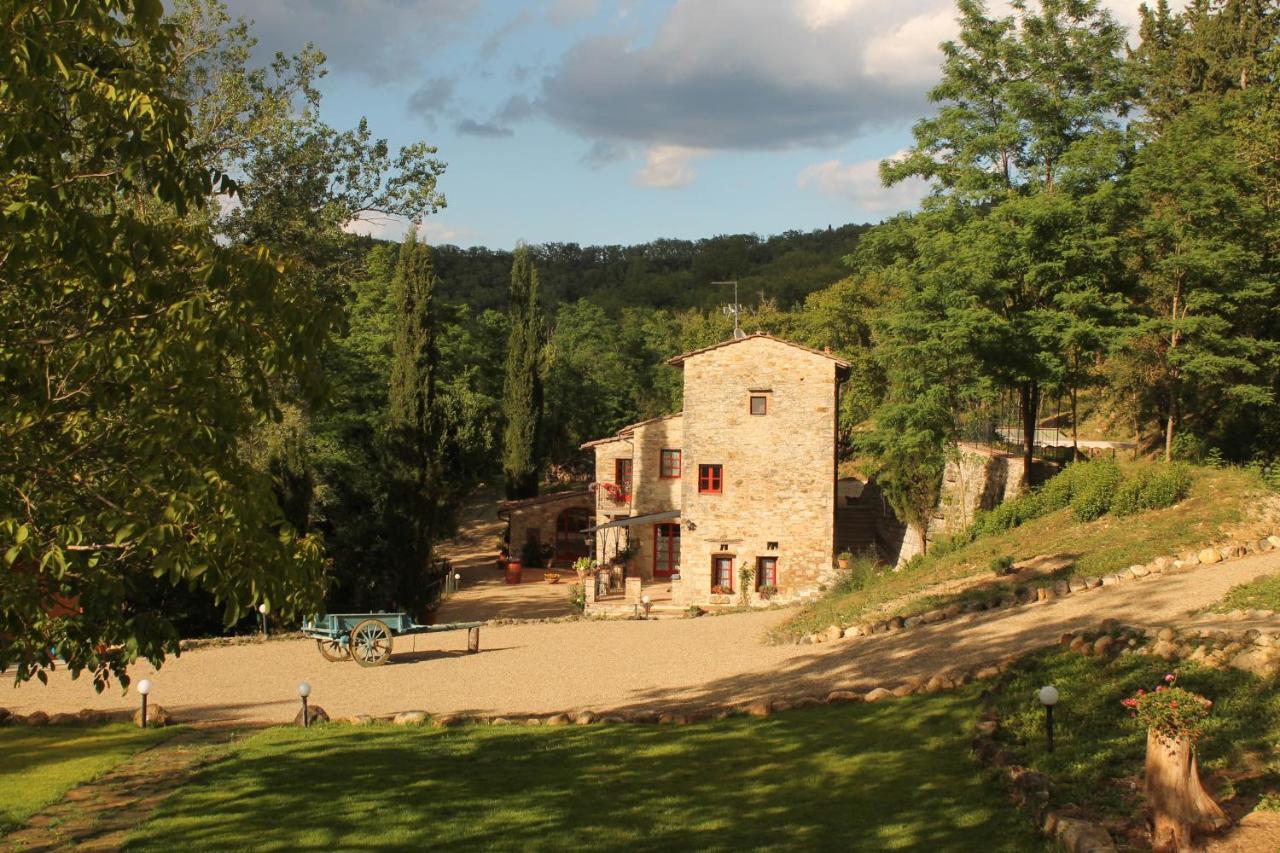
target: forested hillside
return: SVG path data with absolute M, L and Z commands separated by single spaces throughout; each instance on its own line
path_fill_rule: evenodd
M 661 239 L 632 246 L 580 246 L 572 242 L 529 245 L 530 256 L 540 272 L 542 297 L 548 307 L 585 298 L 613 312 L 628 306 L 676 309 L 715 307 L 732 301 L 732 289 L 712 282 L 738 280 L 743 301 L 757 301 L 761 296 L 787 308 L 846 274 L 841 258 L 852 252 L 868 226 L 851 224 L 808 232 L 792 231 L 764 238 L 751 234 L 725 235 L 696 240 Z M 441 297 L 453 302 L 465 302 L 475 310 L 506 309 L 512 251 L 480 247 L 465 249 L 450 245 L 434 247 L 436 267 L 442 281 Z

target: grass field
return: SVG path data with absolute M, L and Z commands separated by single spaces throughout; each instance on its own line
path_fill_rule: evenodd
M 1218 612 L 1228 612 L 1234 610 L 1261 610 L 1280 611 L 1280 574 L 1260 577 L 1252 582 L 1235 587 L 1217 604 L 1211 610 Z
M 327 849 L 573 850 L 740 849 L 809 850 L 1037 850 L 1045 847 L 971 758 L 966 742 L 978 707 L 973 692 L 962 694 L 925 696 L 874 705 L 821 706 L 761 719 L 740 717 L 679 727 L 625 724 L 562 728 L 468 726 L 441 730 L 380 726 L 272 730 L 250 738 L 229 758 L 200 772 L 129 838 L 126 850 Z
M 1005 726 L 998 736 L 1015 755 L 1017 762 L 1049 774 L 1056 781 L 1055 798 L 1058 804 L 1075 803 L 1102 817 L 1132 817 L 1141 806 L 1141 777 L 1146 746 L 1145 737 L 1120 703 L 1140 688 L 1152 690 L 1173 665 L 1148 656 L 1126 655 L 1107 661 L 1061 651 L 1050 651 L 1023 659 L 1009 672 L 1007 684 L 991 699 Z M 1221 799 L 1239 798 L 1243 811 L 1280 795 L 1280 684 L 1231 669 L 1221 671 L 1189 664 L 1177 665 L 1178 685 L 1214 701 L 1198 751 L 1201 774 L 1213 794 Z M 1043 684 L 1054 684 L 1062 696 L 1055 713 L 1055 751 L 1049 754 L 1044 741 L 1044 710 L 1029 698 Z
M 58 800 L 70 789 L 100 776 L 138 752 L 169 737 L 174 730 L 156 729 L 141 730 L 124 723 L 115 725 L 85 727 L 67 726 L 34 728 L 10 726 L 0 729 L 0 833 L 10 830 L 44 807 Z
M 1242 470 L 1199 468 L 1189 497 L 1174 506 L 1123 518 L 1107 515 L 1093 522 L 1076 523 L 1069 509 L 1061 509 L 996 535 L 985 536 L 938 557 L 931 556 L 897 572 L 884 571 L 862 589 L 828 595 L 808 605 L 774 631 L 775 637 L 784 639 L 822 630 L 831 625 L 849 626 L 876 613 L 877 618 L 920 613 L 954 601 L 963 601 L 972 594 L 925 595 L 923 590 L 940 582 L 991 574 L 991 561 L 1002 556 L 1019 561 L 1042 555 L 1064 555 L 1071 565 L 1051 577 L 1042 576 L 1028 584 L 1045 583 L 1070 575 L 1098 576 L 1219 538 L 1225 528 L 1242 521 L 1266 488 L 1256 476 Z M 997 583 L 981 591 L 984 598 L 999 594 L 1002 588 Z

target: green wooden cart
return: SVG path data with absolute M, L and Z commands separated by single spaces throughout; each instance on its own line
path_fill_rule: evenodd
M 372 667 L 385 664 L 391 655 L 394 638 L 399 635 L 423 634 L 468 629 L 468 652 L 479 651 L 479 629 L 483 622 L 473 622 L 424 625 L 415 623 L 408 614 L 400 612 L 375 613 L 322 614 L 303 621 L 302 630 L 303 634 L 316 640 L 319 651 L 326 660 L 337 661 L 352 659 L 361 666 Z

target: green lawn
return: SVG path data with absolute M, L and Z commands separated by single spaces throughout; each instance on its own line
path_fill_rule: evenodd
M 173 730 L 155 729 L 141 730 L 124 723 L 104 726 L 10 727 L 0 728 L 0 833 L 10 830 L 44 807 L 59 800 L 70 789 L 100 776 L 136 753 L 169 737 Z
M 772 632 L 776 638 L 786 639 L 822 630 L 833 624 L 847 627 L 875 614 L 877 618 L 919 613 L 974 596 L 987 598 L 1009 591 L 1012 585 L 994 585 L 981 591 L 947 596 L 915 595 L 940 582 L 979 575 L 991 576 L 991 560 L 1008 555 L 1017 562 L 1041 555 L 1069 555 L 1072 565 L 1051 577 L 1041 577 L 1027 585 L 1052 583 L 1055 578 L 1076 575 L 1095 577 L 1217 539 L 1225 528 L 1240 521 L 1266 488 L 1256 475 L 1237 469 L 1198 468 L 1190 496 L 1175 506 L 1122 518 L 1109 515 L 1088 523 L 1075 522 L 1069 509 L 1059 510 L 997 535 L 984 536 L 957 549 L 894 572 L 885 571 L 861 590 L 830 594 L 806 606 Z M 914 595 L 912 599 L 891 607 L 886 604 Z
M 1049 774 L 1056 781 L 1055 804 L 1078 803 L 1103 816 L 1133 817 L 1141 805 L 1141 777 L 1146 746 L 1145 736 L 1120 703 L 1140 688 L 1152 690 L 1172 668 L 1178 675 L 1178 684 L 1215 702 L 1198 749 L 1202 778 L 1220 800 L 1238 796 L 1246 807 L 1280 794 L 1280 684 L 1231 669 L 1220 671 L 1189 664 L 1173 665 L 1150 656 L 1126 655 L 1108 661 L 1057 650 L 1024 658 L 1006 676 L 1007 681 L 991 700 L 1003 719 L 1004 728 L 997 737 L 1017 756 L 1017 762 Z M 1054 684 L 1062 696 L 1055 713 L 1055 751 L 1048 754 L 1044 739 L 1044 711 L 1032 694 L 1044 684 Z
M 204 770 L 129 838 L 127 850 L 305 849 L 602 850 L 706 849 L 849 850 L 1037 850 L 1044 846 L 972 759 L 966 747 L 977 705 L 973 692 L 867 705 L 822 706 L 759 719 L 739 717 L 681 727 L 623 724 L 557 728 L 471 726 L 440 730 L 382 726 L 271 730 L 248 739 L 230 757 Z
M 1224 598 L 1210 609 L 1216 612 L 1228 612 L 1234 610 L 1263 610 L 1280 611 L 1280 575 L 1271 575 L 1258 578 L 1251 582 L 1237 586 L 1230 590 Z

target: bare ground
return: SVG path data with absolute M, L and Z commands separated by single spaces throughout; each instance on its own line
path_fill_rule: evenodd
M 568 710 L 631 711 L 739 703 L 773 695 L 822 694 L 831 689 L 888 686 L 950 668 L 980 666 L 1056 642 L 1061 633 L 1091 627 L 1107 616 L 1141 626 L 1191 623 L 1190 613 L 1220 598 L 1233 586 L 1280 570 L 1280 554 L 1270 553 L 1169 576 L 1147 578 L 1038 605 L 916 628 L 903 632 L 817 646 L 765 646 L 760 640 L 766 630 L 788 615 L 786 610 L 664 621 L 588 621 L 483 627 L 480 654 L 467 655 L 465 633 L 444 633 L 400 639 L 388 666 L 366 670 L 350 662 L 326 663 L 308 640 L 277 640 L 259 644 L 199 649 L 170 661 L 158 675 L 148 663 L 134 667 L 132 676 L 153 678 L 153 698 L 181 720 L 200 723 L 268 724 L 289 722 L 299 709 L 296 685 L 305 680 L 313 685 L 312 700 L 335 717 L 358 714 L 386 715 L 405 710 L 474 714 L 544 714 Z M 0 705 L 16 713 L 129 709 L 137 699 L 114 688 L 98 696 L 88 682 L 57 672 L 46 687 L 36 682 L 0 691 Z M 1222 617 L 1202 616 L 1193 621 L 1199 625 L 1242 625 Z M 1280 629 L 1280 618 L 1270 617 L 1252 624 Z

